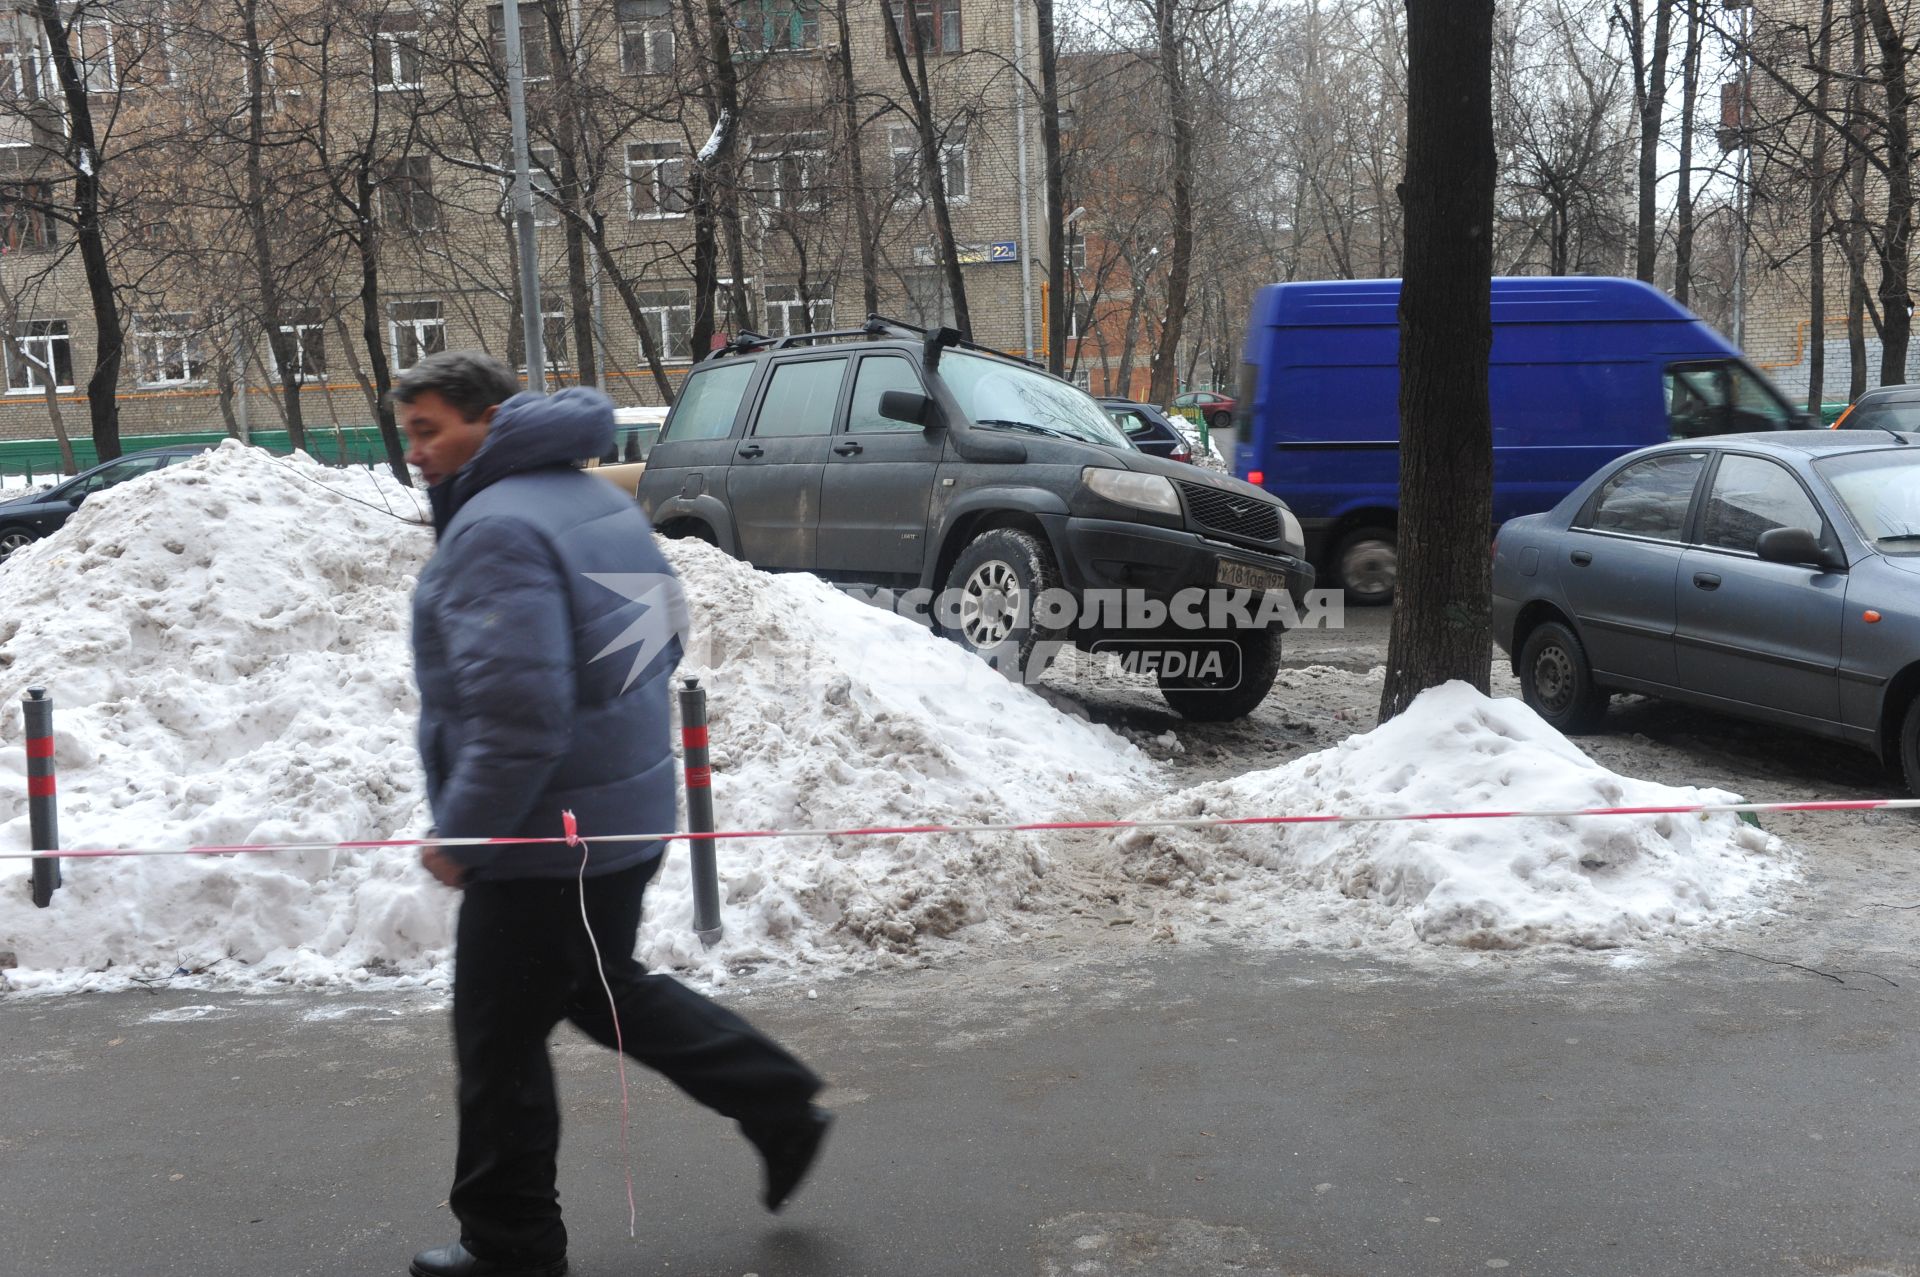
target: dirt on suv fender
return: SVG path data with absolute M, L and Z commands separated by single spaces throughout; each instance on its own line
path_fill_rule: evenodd
M 964 342 L 949 328 L 928 333 L 873 316 L 863 328 L 766 340 L 747 333 L 701 362 L 690 374 L 640 477 L 637 499 L 664 535 L 701 537 L 764 570 L 813 572 L 933 626 L 1014 678 L 1035 681 L 1063 642 L 1108 655 L 1128 668 L 1153 673 L 1170 706 L 1190 719 L 1241 718 L 1265 699 L 1279 668 L 1281 637 L 1313 582 L 1298 521 L 1276 497 L 1234 478 L 1138 452 L 1093 398 L 1033 364 Z

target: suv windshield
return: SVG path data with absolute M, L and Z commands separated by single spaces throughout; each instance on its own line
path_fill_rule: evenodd
M 1009 363 L 950 350 L 940 359 L 940 373 L 970 421 L 979 426 L 1029 430 L 1117 448 L 1131 448 L 1124 434 L 1095 400 L 1079 389 L 1046 374 Z
M 1814 465 L 1834 490 L 1861 533 L 1882 554 L 1920 554 L 1920 448 L 1846 454 L 1817 460 Z

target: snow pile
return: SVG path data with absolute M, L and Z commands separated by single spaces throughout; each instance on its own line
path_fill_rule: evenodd
M 429 542 L 414 495 L 371 473 L 330 470 L 303 458 L 285 460 L 230 442 L 211 452 L 93 495 L 60 532 L 13 555 L 0 570 L 0 847 L 28 847 L 20 693 L 44 685 L 55 702 L 60 833 L 66 847 L 347 839 L 382 835 L 423 825 L 404 605 Z M 417 870 L 394 855 L 356 854 L 71 862 L 54 908 L 34 910 L 17 887 L 22 861 L 7 862 L 0 900 L 0 948 L 17 954 L 14 983 L 44 983 L 32 973 L 129 965 L 152 974 L 243 963 L 296 978 L 406 961 L 449 944 L 445 901 Z
M 1239 827 L 1130 831 L 1115 838 L 1128 878 L 1171 889 L 1183 898 L 1167 919 L 1176 928 L 1197 920 L 1269 942 L 1396 949 L 1442 946 L 1475 949 L 1518 949 L 1550 944 L 1611 948 L 1752 912 L 1763 889 L 1793 872 L 1778 841 L 1731 815 Z M 1138 819 L 1491 810 L 1555 810 L 1740 801 L 1721 791 L 1673 787 L 1619 776 L 1591 761 L 1518 700 L 1492 700 L 1457 682 L 1424 693 L 1407 712 L 1376 729 L 1281 767 L 1191 789 L 1134 813 Z
M 62 841 L 68 847 L 342 840 L 418 835 L 428 824 L 412 732 L 417 711 L 407 634 L 410 593 L 432 541 L 416 519 L 423 499 L 383 479 L 231 445 L 91 497 L 62 530 L 0 566 L 0 848 L 28 847 L 20 694 L 44 684 L 55 699 Z M 696 630 L 686 671 L 709 685 L 716 803 L 723 826 L 1003 822 L 1115 809 L 1156 788 L 1154 764 L 1116 735 L 1063 714 L 922 629 L 804 577 L 769 577 L 699 545 L 670 547 L 687 581 Z M 25 861 L 0 862 L 0 987 L 64 990 L 201 972 L 235 983 L 444 978 L 457 896 L 431 881 L 408 850 L 69 862 L 53 909 L 34 910 L 22 889 Z M 677 843 L 651 896 L 639 952 L 648 964 L 701 970 L 717 980 L 746 961 L 833 971 L 1041 900 L 1045 857 L 1024 837 L 827 842 L 817 840 L 720 845 L 727 940 L 711 952 L 691 940 L 686 846 Z
M 1155 764 L 1118 734 L 1071 717 L 913 622 L 852 598 L 808 575 L 767 576 L 697 541 L 665 543 L 687 590 L 695 627 L 692 650 L 681 669 L 708 686 L 717 822 L 724 828 L 824 828 L 863 825 L 1019 823 L 1111 812 L 1162 786 Z M 706 956 L 678 922 L 692 912 L 684 856 L 670 862 L 648 917 L 675 920 L 670 930 L 652 924 L 643 937 L 642 961 L 712 970 L 736 960 L 830 962 L 836 948 L 904 950 L 1016 907 L 1045 907 L 1047 857 L 1032 835 L 728 842 L 719 851 L 728 933 L 724 944 Z

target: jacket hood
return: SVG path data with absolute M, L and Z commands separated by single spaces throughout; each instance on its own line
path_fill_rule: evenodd
M 460 507 L 475 494 L 510 474 L 571 464 L 602 455 L 613 445 L 615 434 L 613 404 L 607 396 L 590 387 L 571 387 L 549 396 L 526 392 L 511 397 L 496 410 L 485 441 L 468 464 L 445 481 L 429 490 L 436 531 L 442 531 Z

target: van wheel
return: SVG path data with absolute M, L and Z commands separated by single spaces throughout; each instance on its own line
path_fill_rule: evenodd
M 1522 647 L 1518 672 L 1525 703 L 1553 728 L 1567 735 L 1591 734 L 1598 729 L 1610 699 L 1607 693 L 1595 685 L 1583 645 L 1571 629 L 1558 622 L 1545 622 L 1531 631 Z
M 1060 587 L 1060 575 L 1050 549 L 1034 535 L 1011 529 L 998 529 L 982 534 L 966 546 L 950 570 L 936 615 L 946 635 L 1016 682 L 1037 683 L 1058 647 L 1049 641 L 1059 636 L 1038 622 L 1034 614 L 1041 596 Z
M 1233 642 L 1239 649 L 1238 682 L 1216 688 L 1194 685 L 1194 679 L 1185 678 L 1176 686 L 1168 686 L 1169 678 L 1164 672 L 1159 677 L 1161 692 L 1169 707 L 1191 722 L 1225 722 L 1244 718 L 1266 701 L 1280 669 L 1283 629 L 1277 625 L 1264 630 L 1241 630 L 1209 637 Z
M 1380 526 L 1367 526 L 1350 531 L 1336 545 L 1332 558 L 1335 580 L 1345 591 L 1347 602 L 1357 606 L 1385 606 L 1393 601 L 1397 580 L 1397 540 L 1394 530 Z
M 1902 721 L 1899 737 L 1899 760 L 1904 780 L 1909 792 L 1920 798 L 1920 695 L 1916 695 L 1909 703 Z

